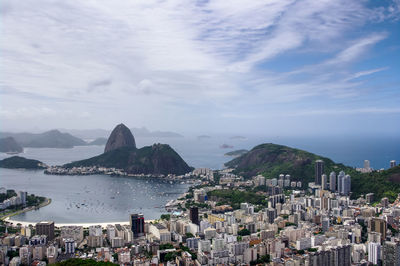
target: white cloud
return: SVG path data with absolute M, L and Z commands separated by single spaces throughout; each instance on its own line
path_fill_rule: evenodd
M 300 111 L 295 113 L 288 113 L 285 115 L 290 116 L 305 116 L 326 115 L 335 115 L 339 116 L 344 115 L 370 114 L 396 114 L 400 113 L 400 108 L 380 108 L 372 107 L 370 108 L 364 108 L 342 109 L 320 109 Z
M 228 1 L 221 0 L 196 2 L 181 0 L 160 1 L 154 0 L 128 1 L 65 1 L 35 0 L 17 1 L 3 0 L 0 7 L 2 20 L 1 34 L 4 41 L 0 43 L 0 87 L 3 97 L 11 100 L 3 105 L 2 118 L 10 117 L 18 98 L 25 97 L 27 106 L 47 106 L 58 115 L 60 106 L 87 115 L 99 111 L 98 121 L 112 119 L 119 114 L 134 113 L 137 122 L 162 120 L 166 123 L 168 114 L 187 116 L 216 109 L 227 116 L 234 115 L 237 109 L 252 105 L 258 106 L 277 103 L 286 104 L 319 96 L 334 99 L 356 96 L 363 84 L 352 80 L 384 69 L 357 72 L 344 68 L 342 64 L 349 64 L 360 59 L 363 54 L 389 35 L 385 32 L 354 33 L 358 28 L 375 18 L 381 11 L 369 8 L 361 1 L 329 0 L 314 1 L 310 0 Z M 293 71 L 276 72 L 272 65 L 267 69 L 259 66 L 293 51 L 304 53 L 328 55 L 307 67 L 298 67 Z M 49 115 L 43 110 L 33 109 L 32 114 L 45 117 Z M 113 111 L 118 113 L 111 118 L 103 113 Z M 15 112 L 20 118 L 28 111 Z
M 371 70 L 362 71 L 355 73 L 348 78 L 347 80 L 357 79 L 357 78 L 369 75 L 373 75 L 372 74 L 387 70 L 389 68 L 387 67 L 382 67 L 384 68 L 369 69 Z
M 340 64 L 349 62 L 360 58 L 360 57 L 369 47 L 386 38 L 388 34 L 384 33 L 376 33 L 368 36 L 364 38 L 362 38 L 356 41 L 351 45 L 342 51 L 333 59 L 326 62 L 324 63 L 327 64 Z

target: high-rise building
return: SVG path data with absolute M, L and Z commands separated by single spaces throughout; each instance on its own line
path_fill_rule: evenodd
M 36 235 L 46 235 L 48 240 L 50 241 L 54 239 L 54 222 L 52 221 L 50 222 L 40 222 L 36 224 Z
M 145 223 L 143 214 L 131 214 L 130 219 L 130 227 L 133 233 L 134 238 L 135 237 L 139 237 L 144 236 L 144 227 Z
M 190 210 L 190 218 L 191 222 L 197 225 L 199 225 L 199 221 L 198 208 L 196 207 L 191 207 Z
M 369 170 L 370 168 L 370 161 L 368 160 L 364 160 L 364 168 L 365 170 Z
M 330 191 L 335 192 L 336 190 L 336 174 L 335 172 L 331 172 L 329 178 L 329 185 Z
M 324 161 L 320 160 L 316 160 L 315 163 L 315 184 L 317 185 L 321 185 L 321 179 L 322 175 L 324 172 Z
M 338 179 L 338 190 L 340 194 L 345 195 L 349 195 L 349 194 L 351 191 L 351 179 L 350 175 L 346 175 L 342 170 L 339 174 Z
M 386 266 L 391 266 L 400 265 L 400 243 L 398 242 L 385 241 L 384 245 L 383 246 L 382 255 L 383 265 Z
M 344 171 L 340 171 L 337 179 L 338 182 L 337 187 L 337 191 L 340 193 L 342 193 L 343 181 L 345 176 L 345 172 Z
M 395 160 L 391 160 L 390 163 L 390 168 L 396 167 L 396 161 Z
M 74 254 L 75 250 L 75 241 L 72 239 L 64 239 L 65 249 L 65 254 Z
M 374 265 L 376 264 L 377 266 L 381 258 L 381 243 L 369 242 L 368 247 L 368 261 L 373 263 Z
M 24 205 L 26 205 L 27 196 L 27 192 L 23 191 L 20 191 L 19 190 L 18 195 L 21 199 L 21 203 Z
M 383 219 L 377 218 L 372 218 L 370 222 L 369 223 L 369 231 L 372 232 L 376 232 L 381 234 L 381 238 L 383 241 L 386 237 L 387 226 L 387 222 Z
M 326 174 L 322 174 L 321 179 L 321 186 L 322 190 L 326 190 L 328 188 L 327 184 L 327 180 L 328 178 Z
M 271 224 L 273 224 L 275 219 L 277 216 L 276 209 L 272 208 L 268 208 L 267 211 L 268 222 Z
M 343 183 L 343 187 L 342 194 L 345 195 L 349 195 L 351 191 L 351 177 L 350 175 L 346 175 L 344 178 Z

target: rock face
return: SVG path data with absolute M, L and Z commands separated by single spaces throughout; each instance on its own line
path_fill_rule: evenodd
M 14 152 L 19 153 L 23 151 L 23 148 L 11 137 L 8 137 L 0 139 L 0 152 Z
M 104 153 L 110 152 L 110 151 L 124 147 L 136 148 L 135 140 L 131 132 L 128 127 L 127 127 L 123 124 L 118 124 L 114 129 L 108 139 L 107 143 L 105 147 Z
M 130 174 L 147 174 L 162 175 L 173 174 L 180 175 L 188 173 L 192 170 L 176 151 L 167 144 L 155 144 L 151 146 L 147 146 L 137 149 L 135 144 L 135 140 L 130 130 L 124 124 L 119 124 L 114 129 L 109 137 L 103 154 L 88 159 L 65 164 L 64 167 L 68 168 L 86 166 L 100 166 L 110 168 L 122 169 Z

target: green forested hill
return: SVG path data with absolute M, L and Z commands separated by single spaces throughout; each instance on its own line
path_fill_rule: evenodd
M 2 160 L 0 160 L 0 168 L 20 169 L 34 169 L 32 170 L 40 169 L 44 169 L 45 167 L 42 162 L 38 161 L 39 160 L 28 159 L 18 156 L 11 156 L 13 157 L 6 158 Z
M 336 163 L 330 159 L 306 151 L 272 143 L 258 145 L 247 153 L 230 161 L 225 164 L 227 167 L 234 168 L 236 173 L 247 178 L 260 174 L 270 178 L 278 177 L 281 174 L 290 174 L 293 180 L 302 181 L 304 187 L 310 182 L 314 182 L 315 170 L 315 160 L 323 160 L 325 164 L 325 172 L 328 176 L 332 170 L 337 173 L 342 170 L 351 176 L 352 197 L 354 198 L 367 193 L 375 193 L 375 198 L 379 199 L 387 195 L 393 201 L 400 192 L 400 168 L 398 167 L 384 171 L 365 174 L 358 172 L 353 168 L 345 165 Z

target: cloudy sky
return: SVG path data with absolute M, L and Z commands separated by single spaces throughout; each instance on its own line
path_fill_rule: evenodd
M 154 130 L 169 130 L 183 133 L 276 134 L 288 135 L 303 134 L 353 134 L 392 135 L 400 133 L 400 0 L 310 0 L 277 0 L 253 1 L 233 0 L 194 1 L 182 0 L 163 1 L 143 0 L 87 1 L 1 0 L 0 5 L 1 34 L 0 51 L 0 119 L 1 131 L 41 130 L 53 128 L 111 128 L 122 121 L 131 127 L 145 126 Z

